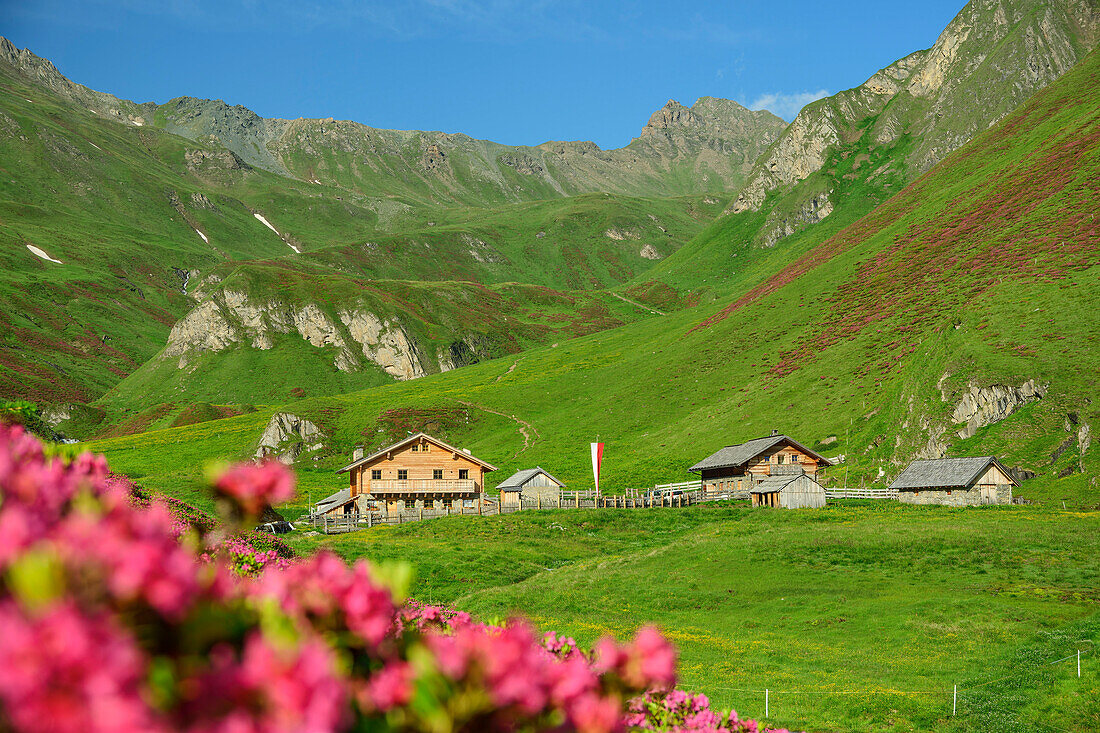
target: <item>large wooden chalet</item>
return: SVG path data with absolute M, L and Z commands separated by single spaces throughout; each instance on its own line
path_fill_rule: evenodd
M 337 471 L 349 475 L 349 487 L 317 504 L 318 513 L 349 513 L 366 510 L 369 503 L 389 511 L 400 511 L 407 508 L 430 506 L 445 507 L 475 506 L 483 498 L 485 473 L 497 470 L 494 466 L 472 455 L 469 451 L 457 448 L 424 433 L 419 433 L 366 456 L 358 448 L 352 462 Z
M 767 477 L 785 474 L 804 474 L 816 478 L 822 468 L 831 465 L 828 459 L 789 437 L 773 430 L 772 435 L 751 440 L 744 443 L 725 447 L 692 466 L 689 470 L 700 474 L 700 486 L 705 492 L 749 491 Z

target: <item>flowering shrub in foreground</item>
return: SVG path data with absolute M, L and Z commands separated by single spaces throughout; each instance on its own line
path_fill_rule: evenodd
M 85 454 L 68 463 L 44 458 L 41 445 L 19 427 L 0 426 L 0 726 L 20 731 L 170 731 L 244 733 L 357 730 L 434 731 L 570 730 L 600 733 L 627 729 L 756 731 L 756 723 L 710 712 L 705 698 L 674 691 L 676 654 L 656 630 L 643 629 L 629 645 L 603 639 L 590 654 L 550 633 L 541 639 L 521 620 L 497 627 L 474 622 L 468 614 L 412 603 L 401 605 L 363 561 L 350 567 L 329 553 L 293 562 L 232 532 L 212 546 L 161 502 L 135 502 L 127 480 L 109 476 L 104 459 Z M 285 499 L 293 490 L 291 474 L 276 464 L 236 466 L 215 483 L 228 521 L 248 522 L 270 501 Z

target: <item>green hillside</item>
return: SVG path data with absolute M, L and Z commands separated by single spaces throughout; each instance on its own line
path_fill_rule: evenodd
M 729 209 L 729 216 L 714 228 L 715 236 L 703 236 L 644 276 L 684 291 L 699 289 L 703 297 L 731 270 L 740 271 L 746 255 L 755 252 L 774 262 L 789 258 L 801 245 L 785 241 L 805 232 L 804 242 L 817 242 L 870 211 L 959 147 L 1000 120 L 1087 55 L 1100 39 L 1100 9 L 1095 2 L 1075 0 L 1003 0 L 992 3 L 967 3 L 930 48 L 914 52 L 872 75 L 865 83 L 808 104 L 759 159 Z M 782 250 L 777 256 L 768 250 L 774 247 Z
M 545 328 L 548 339 L 621 323 L 611 311 L 591 311 L 592 302 L 612 300 L 606 296 L 571 295 L 569 291 L 604 289 L 630 279 L 685 243 L 719 212 L 726 200 L 706 195 L 658 199 L 592 194 L 528 203 L 448 207 L 418 196 L 373 198 L 351 189 L 278 175 L 250 163 L 212 139 L 190 140 L 141 122 L 146 109 L 72 84 L 46 62 L 1 40 L 0 51 L 0 221 L 0 324 L 0 396 L 63 404 L 90 403 L 147 362 L 164 347 L 172 325 L 194 308 L 197 283 L 214 278 L 267 284 L 274 270 L 297 282 L 311 281 L 309 292 L 388 288 L 377 280 L 399 282 L 386 298 L 397 303 L 387 310 L 428 311 L 411 317 L 409 328 L 434 331 L 444 342 L 478 338 L 485 328 L 449 333 L 446 325 L 485 314 L 449 302 L 444 291 L 435 307 L 424 294 L 405 302 L 401 291 L 417 290 L 416 282 L 461 281 L 489 284 L 520 282 L 555 289 L 553 315 L 566 323 Z M 367 372 L 334 381 L 319 367 L 305 369 L 296 378 L 341 391 L 380 382 Z M 195 378 L 197 390 L 182 382 L 164 387 L 201 398 L 217 386 Z M 530 298 L 503 296 L 509 310 L 534 311 Z M 241 381 L 243 373 L 217 365 L 217 380 Z M 272 365 L 251 359 L 248 373 L 273 371 Z M 289 288 L 264 293 L 265 302 L 288 296 Z M 516 350 L 495 337 L 493 355 Z M 325 361 L 306 349 L 299 365 Z M 507 331 L 508 324 L 494 317 L 488 330 Z M 262 392 L 247 399 L 274 399 L 276 392 Z M 309 302 L 299 295 L 290 305 L 300 308 Z M 517 342 L 542 342 L 527 332 Z M 436 309 L 447 315 L 431 321 Z
M 493 430 L 467 427 L 445 437 L 469 447 L 507 472 L 522 466 L 541 464 L 572 485 L 587 485 L 588 459 L 583 444 L 599 435 L 606 444 L 605 484 L 610 490 L 687 478 L 684 468 L 716 448 L 779 429 L 817 446 L 847 458 L 833 473 L 833 481 L 887 483 L 913 455 L 1001 455 L 1009 465 L 1038 474 L 1019 493 L 1040 500 L 1096 501 L 1097 464 L 1089 448 L 1089 426 L 1096 425 L 1095 374 L 1100 373 L 1095 324 L 1082 316 L 1100 296 L 1096 237 L 1099 115 L 1095 97 L 1100 59 L 1095 52 L 1065 77 L 871 213 L 809 250 L 777 273 L 742 289 L 725 307 L 701 306 L 422 379 L 286 406 L 328 428 L 331 454 L 303 472 L 305 486 L 334 486 L 325 471 L 338 465 L 356 443 L 376 438 L 383 413 L 399 408 L 451 409 L 464 401 L 493 421 Z M 127 471 L 137 471 L 158 486 L 178 485 L 178 471 L 195 473 L 202 457 L 249 455 L 270 412 L 94 444 Z M 999 384 L 1016 388 L 1033 379 L 1043 398 L 1024 400 L 1007 418 L 982 425 L 967 439 L 955 435 L 963 427 L 950 417 L 966 393 Z M 520 428 L 525 421 L 534 432 L 526 449 Z M 492 416 L 486 409 L 514 416 L 514 421 Z

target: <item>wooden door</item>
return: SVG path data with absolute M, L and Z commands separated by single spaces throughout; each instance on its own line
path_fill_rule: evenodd
M 997 504 L 997 493 L 996 486 L 980 486 L 980 503 L 984 505 L 989 504 Z

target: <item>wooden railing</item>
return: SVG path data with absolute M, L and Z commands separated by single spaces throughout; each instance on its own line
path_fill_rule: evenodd
M 409 493 L 416 492 L 429 493 L 436 492 L 459 493 L 476 493 L 479 488 L 477 481 L 470 479 L 408 479 L 404 480 L 390 479 L 373 479 L 364 485 L 364 491 L 374 495 L 405 492 Z

